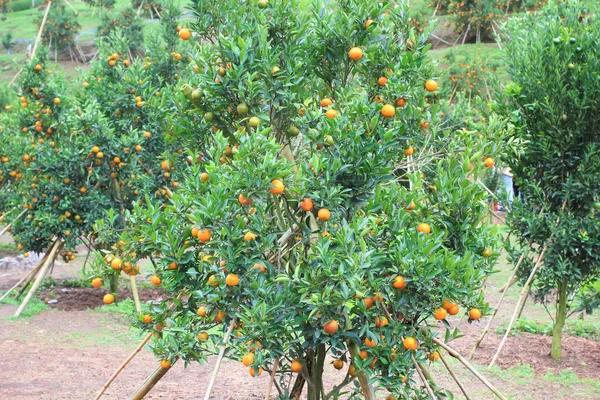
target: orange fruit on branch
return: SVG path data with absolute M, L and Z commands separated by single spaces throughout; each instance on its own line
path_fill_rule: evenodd
M 186 41 L 190 39 L 191 35 L 191 34 L 190 30 L 186 28 L 182 28 L 179 32 L 179 35 L 181 39 Z
M 291 364 L 291 371 L 294 373 L 298 373 L 302 372 L 303 368 L 303 366 L 301 362 L 297 360 L 293 360 Z
M 425 83 L 425 89 L 429 92 L 433 92 L 438 89 L 438 84 L 435 80 L 431 79 Z
M 323 326 L 324 331 L 328 334 L 331 335 L 335 334 L 338 330 L 339 329 L 339 325 L 337 321 L 333 320 L 331 320 Z
M 431 232 L 431 228 L 429 224 L 425 223 L 422 223 L 418 225 L 417 230 L 419 233 L 423 233 L 428 234 Z
M 331 214 L 329 210 L 324 208 L 318 211 L 318 218 L 322 221 L 328 221 L 330 218 Z
M 472 320 L 476 320 L 480 319 L 482 315 L 481 311 L 477 308 L 474 308 L 469 311 L 469 316 Z
M 406 283 L 405 279 L 401 276 L 397 276 L 395 278 L 394 277 L 393 286 L 395 289 L 402 290 L 406 287 Z
M 350 49 L 348 54 L 351 59 L 355 61 L 356 61 L 360 60 L 363 56 L 363 52 L 361 48 L 359 47 L 354 47 Z
M 390 104 L 387 104 L 382 107 L 381 112 L 382 116 L 387 117 L 385 118 L 390 118 L 394 116 L 396 111 L 395 110 L 394 106 Z
M 235 274 L 231 273 L 233 274 L 228 274 L 226 278 L 226 284 L 229 286 L 237 286 L 239 283 L 239 277 Z
M 406 337 L 403 341 L 403 345 L 405 349 L 412 351 L 416 350 L 417 348 L 417 342 L 415 338 L 411 337 Z
M 106 294 L 103 298 L 104 305 L 105 304 L 110 304 L 114 303 L 115 300 L 114 295 L 110 294 Z
M 283 193 L 285 188 L 285 186 L 282 181 L 276 179 L 271 181 L 271 185 L 270 192 L 275 195 L 278 195 Z

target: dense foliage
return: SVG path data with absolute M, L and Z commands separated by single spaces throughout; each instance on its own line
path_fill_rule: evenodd
M 521 151 L 508 157 L 507 162 L 514 174 L 516 183 L 525 201 L 516 203 L 509 216 L 511 229 L 518 239 L 518 245 L 513 251 L 516 259 L 521 251 L 536 251 L 549 244 L 542 266 L 535 277 L 536 299 L 544 303 L 556 299 L 557 305 L 552 356 L 560 359 L 561 333 L 566 313 L 574 296 L 580 289 L 600 276 L 600 206 L 598 195 L 600 191 L 600 141 L 597 131 L 600 120 L 600 76 L 596 73 L 600 68 L 600 55 L 596 40 L 600 32 L 600 22 L 585 15 L 579 2 L 546 7 L 543 11 L 509 23 L 506 38 L 506 60 L 512 82 L 505 90 L 518 110 L 513 116 L 518 127 L 515 137 L 523 143 Z M 524 281 L 533 268 L 533 260 L 528 260 L 519 272 Z
M 176 299 L 148 305 L 138 319 L 145 329 L 159 332 L 153 351 L 164 360 L 204 361 L 212 344 L 222 341 L 229 325 L 234 329 L 226 355 L 243 360 L 253 375 L 272 368 L 275 358 L 279 360 L 278 376 L 286 399 L 299 391 L 309 379 L 308 398 L 323 399 L 323 369 L 326 355 L 334 356 L 338 367 L 348 366 L 348 375 L 330 395 L 336 395 L 355 378 L 364 396 L 372 399 L 373 385 L 401 396 L 426 396 L 416 382 L 416 363 L 436 358 L 435 329 L 447 314 L 467 312 L 474 321 L 488 310 L 479 286 L 493 268 L 495 230 L 482 222 L 487 215 L 487 192 L 474 178 L 491 165 L 501 139 L 502 120 L 492 119 L 480 132 L 446 130 L 434 104 L 425 102 L 426 94 L 437 89 L 432 65 L 426 59 L 426 35 L 414 35 L 402 6 L 353 0 L 338 1 L 336 7 L 296 0 L 275 3 L 228 1 L 194 1 L 193 9 L 198 21 L 179 31 L 180 38 L 194 42 L 191 65 L 196 72 L 181 86 L 181 95 L 173 99 L 177 111 L 166 119 L 168 134 L 183 145 L 190 166 L 180 187 L 164 207 L 150 200 L 125 215 L 134 229 L 123 232 L 118 252 L 106 255 L 111 265 L 135 265 L 141 257 L 155 260 L 155 277 Z M 447 341 L 458 334 L 448 329 Z M 302 371 L 293 382 L 289 376 Z

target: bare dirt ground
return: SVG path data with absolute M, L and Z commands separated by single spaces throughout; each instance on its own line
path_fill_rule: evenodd
M 49 309 L 31 318 L 11 319 L 15 306 L 0 304 L 0 399 L 91 399 L 141 340 L 139 332 L 129 327 L 127 319 L 114 313 L 106 313 L 94 308 L 101 306 L 102 290 L 82 288 L 64 291 L 59 286 L 39 293 L 40 298 L 58 298 L 58 302 Z M 564 337 L 563 361 L 551 361 L 548 356 L 551 337 L 522 333 L 510 337 L 498 362 L 498 367 L 488 372 L 486 367 L 502 337 L 493 330 L 475 356 L 474 365 L 510 399 L 526 400 L 580 399 L 589 400 L 600 398 L 600 342 L 578 337 Z M 215 359 L 211 357 L 206 365 L 193 364 L 184 369 L 182 363 L 177 363 L 146 398 L 151 399 L 203 399 Z M 227 360 L 221 368 L 212 399 L 242 400 L 264 398 L 269 380 L 266 372 L 257 378 L 250 377 L 247 370 L 240 362 Z M 102 399 L 128 399 L 156 367 L 157 363 L 150 350 L 144 349 L 121 374 L 105 394 Z M 464 369 L 457 361 L 447 357 L 452 367 L 473 399 L 482 400 L 494 398 L 479 381 Z M 465 319 L 451 320 L 452 326 L 457 325 L 466 336 L 452 343 L 453 347 L 466 356 L 486 323 L 467 324 Z M 453 391 L 456 398 L 461 399 L 458 388 L 439 362 L 431 366 L 433 375 L 439 385 Z M 78 276 L 83 259 L 81 255 L 74 264 L 56 266 L 53 277 L 60 279 Z M 501 310 L 493 329 L 509 319 L 515 300 L 509 296 L 506 307 Z M 327 364 L 326 371 L 329 386 L 343 380 L 346 371 L 337 371 Z M 0 290 L 5 289 L 18 280 L 23 271 L 15 271 L 14 276 L 5 276 L 0 282 Z M 157 298 L 164 294 L 158 289 L 144 289 L 142 293 L 142 300 Z M 492 284 L 488 289 L 488 301 L 494 305 L 497 298 L 497 287 Z M 523 315 L 530 316 L 540 311 L 529 305 Z M 383 399 L 386 394 L 382 391 L 377 397 Z

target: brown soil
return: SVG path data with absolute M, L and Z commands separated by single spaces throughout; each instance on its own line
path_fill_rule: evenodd
M 58 300 L 57 302 L 47 304 L 51 308 L 66 311 L 77 311 L 97 308 L 104 305 L 103 298 L 109 291 L 105 289 L 87 288 L 66 288 L 59 285 L 50 289 L 46 289 L 39 292 L 38 297 L 42 300 L 46 301 L 51 300 Z M 138 291 L 141 303 L 150 300 L 158 300 L 165 297 L 164 291 L 160 289 L 142 289 Z M 118 295 L 118 299 L 133 298 L 130 288 L 120 288 Z

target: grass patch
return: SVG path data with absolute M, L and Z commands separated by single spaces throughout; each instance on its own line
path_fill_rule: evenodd
M 563 331 L 568 335 L 582 337 L 594 340 L 600 340 L 600 326 L 593 322 L 582 320 L 576 320 L 572 321 L 568 321 Z M 512 329 L 511 334 L 515 335 L 521 332 L 539 334 L 548 336 L 552 335 L 552 323 L 541 323 L 528 318 L 522 318 L 517 320 Z M 509 323 L 505 323 L 496 329 L 496 333 L 500 334 L 504 334 Z
M 0 320 L 14 320 L 30 318 L 35 316 L 48 309 L 48 307 L 45 303 L 34 296 L 30 300 L 25 309 L 18 318 L 13 316 L 4 317 Z M 7 304 L 19 307 L 23 299 L 17 300 L 11 295 L 10 295 L 2 301 L 2 304 Z M 4 291 L 0 293 L 1 295 Z
M 136 314 L 135 306 L 134 302 L 131 298 L 127 298 L 123 300 L 109 305 L 105 305 L 101 307 L 97 308 L 93 310 L 88 310 L 91 312 L 96 312 L 110 314 L 116 314 L 122 316 L 129 317 Z

